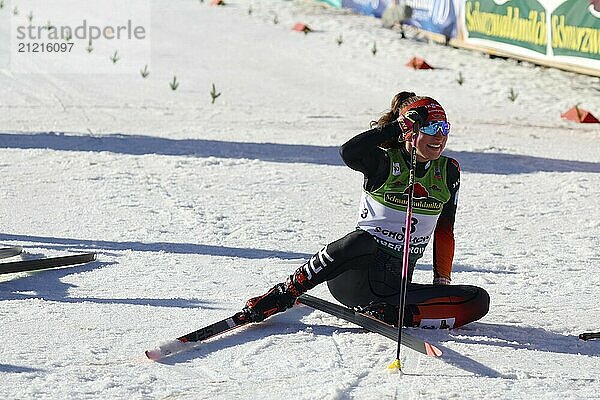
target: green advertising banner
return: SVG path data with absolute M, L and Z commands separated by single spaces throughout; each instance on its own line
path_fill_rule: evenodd
M 600 0 L 568 0 L 560 5 L 551 15 L 551 43 L 554 55 L 565 56 L 571 56 L 589 58 L 600 60 Z
M 467 0 L 465 4 L 465 23 L 469 38 L 480 38 L 509 44 L 529 49 L 539 53 L 546 54 L 547 50 L 547 25 L 545 8 L 536 0 L 511 0 L 507 1 L 481 0 Z

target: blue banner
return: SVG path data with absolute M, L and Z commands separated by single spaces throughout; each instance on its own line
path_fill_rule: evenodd
M 458 28 L 457 23 L 458 14 L 456 0 L 406 0 L 405 4 L 412 9 L 412 18 L 405 23 L 414 26 L 420 29 L 444 35 L 449 38 L 456 37 Z M 366 15 L 371 15 L 380 18 L 389 5 L 395 3 L 399 3 L 392 0 L 341 0 L 342 7 L 352 9 L 359 13 Z
M 381 16 L 392 0 L 342 0 L 342 7 L 352 9 L 362 14 L 367 15 L 373 15 L 381 19 Z
M 435 33 L 441 34 L 449 38 L 453 38 L 457 36 L 457 28 L 458 16 L 457 7 L 454 3 L 454 0 L 407 0 L 406 4 L 413 9 L 412 17 L 407 23 L 420 29 Z

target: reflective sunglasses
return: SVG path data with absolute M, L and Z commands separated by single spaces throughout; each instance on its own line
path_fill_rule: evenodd
M 445 121 L 436 121 L 429 124 L 425 126 L 420 127 L 419 131 L 427 135 L 431 136 L 435 136 L 438 131 L 444 136 L 448 135 L 450 131 L 450 123 Z

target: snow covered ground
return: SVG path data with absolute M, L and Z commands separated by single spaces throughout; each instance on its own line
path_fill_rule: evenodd
M 379 28 L 379 21 L 306 1 L 230 0 L 224 8 L 193 0 L 152 2 L 151 59 L 136 59 L 136 70 L 115 63 L 115 73 L 89 74 L 87 63 L 107 63 L 116 49 L 99 43 L 90 55 L 80 46 L 74 60 L 84 74 L 50 74 L 32 54 L 27 63 L 34 74 L 20 74 L 8 67 L 0 69 L 0 244 L 25 246 L 27 259 L 96 250 L 99 261 L 77 267 L 0 276 L 0 312 L 1 320 L 0 399 L 282 399 L 405 399 L 585 399 L 600 398 L 600 341 L 579 342 L 577 333 L 600 330 L 599 283 L 600 249 L 600 125 L 580 125 L 560 119 L 560 113 L 579 103 L 581 107 L 600 115 L 600 80 L 413 40 L 401 40 L 397 33 Z M 446 153 L 462 162 L 462 186 L 456 229 L 457 245 L 453 282 L 483 286 L 492 298 L 490 313 L 479 322 L 453 331 L 414 331 L 415 335 L 440 344 L 447 355 L 440 361 L 404 349 L 405 375 L 389 375 L 384 368 L 395 357 L 395 343 L 319 312 L 300 306 L 258 325 L 205 344 L 194 351 L 157 363 L 145 359 L 144 350 L 237 312 L 247 298 L 263 293 L 323 245 L 354 229 L 362 176 L 343 166 L 336 149 L 385 111 L 394 93 L 408 89 L 437 98 L 445 106 L 453 126 Z M 45 22 L 40 3 L 14 0 L 0 11 L 0 18 L 24 18 L 29 8 Z M 421 56 L 439 69 L 414 72 L 403 65 L 413 56 Z M 430 252 L 416 270 L 415 281 L 431 282 Z M 290 30 L 295 22 L 304 22 L 317 31 L 307 35 Z M 331 299 L 325 287 L 317 287 L 312 294 Z M 213 83 L 220 95 L 212 105 L 209 93 Z M 175 92 L 168 87 L 174 75 L 181 84 Z M 151 74 L 143 80 L 139 72 L 147 63 Z M 515 102 L 508 100 L 511 87 L 519 94 Z M 22 12 L 10 15 L 16 5 Z

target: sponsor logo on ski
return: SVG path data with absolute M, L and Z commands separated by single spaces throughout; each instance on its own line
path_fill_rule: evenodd
M 453 329 L 455 322 L 455 318 L 445 318 L 441 319 L 421 319 L 419 325 L 420 328 L 427 329 Z

